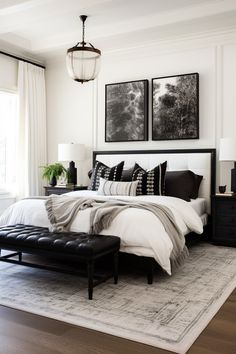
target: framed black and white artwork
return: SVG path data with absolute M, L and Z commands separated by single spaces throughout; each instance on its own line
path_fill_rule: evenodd
M 125 82 L 110 84 L 105 85 L 105 142 L 119 142 L 140 141 L 144 141 L 148 139 L 148 80 L 139 80 L 135 81 Z
M 169 140 L 192 139 L 199 139 L 199 73 L 191 73 L 189 74 L 185 74 L 173 76 L 169 76 L 152 79 L 152 140 Z

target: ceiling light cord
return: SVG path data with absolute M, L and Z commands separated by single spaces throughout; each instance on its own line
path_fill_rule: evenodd
M 81 41 L 82 46 L 85 46 L 86 42 L 84 41 L 85 33 L 85 22 L 87 18 L 87 16 L 85 15 L 81 15 L 80 18 L 82 22 L 82 43 Z

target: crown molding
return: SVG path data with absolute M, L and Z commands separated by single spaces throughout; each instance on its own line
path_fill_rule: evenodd
M 213 47 L 221 45 L 222 46 L 236 43 L 236 25 L 226 29 L 217 30 L 198 33 L 194 33 L 190 34 L 167 39 L 152 41 L 147 41 L 145 44 L 140 42 L 140 43 L 131 47 L 127 48 L 118 48 L 114 50 L 110 50 L 104 51 L 104 59 L 110 60 L 110 58 L 119 58 L 119 61 L 122 57 L 126 60 L 127 56 L 131 57 L 134 56 L 145 57 L 149 56 L 152 51 L 157 51 L 158 49 L 160 55 L 182 51 L 186 51 L 191 50 L 196 48 L 200 48 Z
M 40 57 L 22 49 L 10 44 L 9 43 L 4 41 L 1 38 L 0 43 L 1 50 L 6 52 L 14 56 L 19 56 L 23 58 L 24 59 L 32 61 L 41 65 L 45 65 L 45 60 Z M 14 60 L 13 58 L 12 60 Z

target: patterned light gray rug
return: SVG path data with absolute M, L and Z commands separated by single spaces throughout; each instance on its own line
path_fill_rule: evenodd
M 144 276 L 134 277 L 126 275 L 121 275 L 118 285 L 112 285 L 112 279 L 94 289 L 94 301 L 87 300 L 86 282 L 76 277 L 57 273 L 0 263 L 0 303 L 4 305 L 78 325 L 148 344 L 178 353 L 185 353 L 209 322 L 236 286 L 236 249 L 202 244 L 191 249 L 189 258 L 181 268 L 175 271 L 172 277 L 164 274 L 158 274 L 153 285 L 146 285 Z

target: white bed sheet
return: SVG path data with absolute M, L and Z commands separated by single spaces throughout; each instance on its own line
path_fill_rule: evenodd
M 172 243 L 161 222 L 155 215 L 147 210 L 143 210 L 136 208 L 128 208 L 118 214 L 111 224 L 108 229 L 102 230 L 101 234 L 119 236 L 121 240 L 121 251 L 144 256 L 152 256 L 168 274 L 171 274 L 170 255 L 173 247 Z M 203 224 L 200 218 L 189 203 L 177 198 L 158 196 L 148 196 L 128 197 L 114 196 L 110 197 L 98 196 L 97 192 L 89 191 L 76 191 L 66 194 L 73 196 L 95 197 L 100 200 L 117 199 L 122 199 L 126 201 L 132 201 L 136 200 L 156 203 L 168 206 L 171 210 L 178 226 L 184 235 L 191 231 L 201 234 L 203 230 Z M 12 225 L 18 223 L 39 226 L 50 227 L 50 225 L 45 207 L 45 201 L 41 199 L 26 199 L 18 202 L 11 206 L 4 212 L 0 218 L 0 225 Z M 88 232 L 90 225 L 90 209 L 86 209 L 79 212 L 74 219 L 69 230 L 76 232 Z
M 191 199 L 191 201 L 189 203 L 191 206 L 196 212 L 200 217 L 206 213 L 207 208 L 206 199 L 202 198 L 198 198 L 196 199 Z
M 191 201 L 189 203 L 191 206 L 199 216 L 200 217 L 203 224 L 203 226 L 207 225 L 208 219 L 207 208 L 207 204 L 206 199 L 202 198 L 198 198 L 196 199 L 191 199 Z

